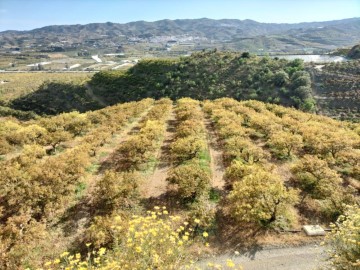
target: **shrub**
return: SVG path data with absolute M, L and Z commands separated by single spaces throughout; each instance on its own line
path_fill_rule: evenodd
M 188 136 L 190 137 L 180 138 L 178 139 L 170 145 L 170 150 L 175 161 L 179 163 L 192 159 L 199 156 L 200 153 L 206 150 L 206 146 L 205 142 L 197 137 L 193 136 Z
M 163 135 L 165 131 L 165 126 L 160 122 L 162 121 L 157 121 L 147 120 L 141 128 L 140 133 L 142 135 L 148 139 L 152 141 L 160 140 Z
M 270 139 L 268 143 L 272 149 L 276 154 L 279 157 L 285 156 L 289 157 L 294 153 L 296 153 L 302 148 L 303 144 L 302 136 L 283 131 L 279 131 L 270 135 Z
M 177 128 L 176 131 L 176 135 L 181 138 L 187 137 L 190 136 L 195 136 L 199 134 L 203 131 L 203 127 L 202 122 L 198 120 L 199 121 L 194 120 L 190 119 L 192 120 L 186 120 L 180 123 Z
M 119 150 L 118 148 L 117 153 L 120 157 L 120 165 L 125 167 L 125 169 L 133 168 L 137 168 L 148 160 L 152 153 L 154 149 L 154 144 L 150 139 L 143 135 L 134 136 L 129 139 L 120 145 Z
M 249 140 L 238 136 L 234 136 L 226 141 L 225 148 L 225 154 L 229 160 L 234 159 L 236 159 L 234 158 L 240 159 L 250 164 L 260 162 L 260 161 L 268 158 L 270 156 L 265 152 L 263 151 L 261 147 L 257 146 L 254 144 Z
M 295 176 L 294 180 L 303 192 L 303 199 L 308 195 L 316 199 L 325 199 L 332 196 L 337 189 L 342 180 L 337 172 L 328 167 L 327 162 L 318 158 L 310 155 L 306 155 L 291 169 Z
M 238 160 L 233 160 L 235 161 L 232 161 L 231 165 L 226 168 L 225 175 L 225 179 L 232 183 L 240 180 L 244 177 L 251 174 L 263 169 L 260 165 L 256 164 L 247 164 L 242 161 Z
M 110 228 L 112 237 L 114 237 L 113 243 L 113 251 L 108 251 L 103 247 L 88 254 L 87 259 L 81 260 L 80 254 L 72 255 L 68 252 L 64 252 L 59 258 L 44 265 L 55 265 L 55 269 L 97 269 L 101 270 L 112 269 L 132 269 L 136 270 L 149 269 L 157 269 L 161 270 L 174 269 L 179 269 L 186 264 L 190 264 L 192 258 L 187 251 L 187 247 L 191 244 L 190 233 L 192 232 L 179 224 L 180 218 L 173 216 L 168 217 L 168 211 L 164 208 L 155 207 L 155 211 L 149 211 L 148 216 L 134 216 L 128 221 L 124 221 L 121 216 L 110 217 L 106 222 L 113 225 Z M 86 245 L 91 247 L 90 243 Z M 50 268 L 48 266 L 44 269 Z
M 0 155 L 4 155 L 12 151 L 13 148 L 12 147 L 5 138 L 0 138 Z
M 360 209 L 358 205 L 348 207 L 348 208 L 344 215 L 340 216 L 335 224 L 332 225 L 333 229 L 331 233 L 327 237 L 326 242 L 330 247 L 329 253 L 330 257 L 329 260 L 330 260 L 332 269 L 341 269 L 354 270 L 360 268 Z
M 115 210 L 119 211 L 129 209 L 136 207 L 139 201 L 140 196 L 138 188 L 138 184 L 141 178 L 139 174 L 130 172 L 119 173 L 111 171 L 107 171 L 102 179 L 97 183 L 94 191 L 92 195 L 94 202 L 94 207 L 97 212 L 101 212 L 110 213 Z
M 179 165 L 171 170 L 167 179 L 171 184 L 175 184 L 177 188 L 177 191 L 180 197 L 185 199 L 188 198 L 192 198 L 192 199 L 208 192 L 210 187 L 210 174 L 208 170 L 200 166 L 200 164 L 192 160 L 191 162 Z

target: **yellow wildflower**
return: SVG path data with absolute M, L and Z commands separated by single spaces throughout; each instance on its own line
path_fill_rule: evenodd
M 102 256 L 105 254 L 106 250 L 106 248 L 102 247 L 103 248 L 100 248 L 98 253 L 101 257 Z
M 69 253 L 69 252 L 66 251 L 64 252 L 60 255 L 60 257 L 64 257 L 70 254 Z
M 234 268 L 235 266 L 234 262 L 230 259 L 228 259 L 226 263 L 226 265 L 230 268 Z

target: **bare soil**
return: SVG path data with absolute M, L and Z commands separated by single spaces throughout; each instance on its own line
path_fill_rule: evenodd
M 67 243 L 73 241 L 83 233 L 90 220 L 91 214 L 94 209 L 91 208 L 92 197 L 91 196 L 96 184 L 102 177 L 105 169 L 103 164 L 112 165 L 112 155 L 115 151 L 117 146 L 127 139 L 131 134 L 141 120 L 147 113 L 149 109 L 148 109 L 113 136 L 110 142 L 99 148 L 97 150 L 96 156 L 91 160 L 94 167 L 94 171 L 88 173 L 83 180 L 86 184 L 86 188 L 81 198 L 73 205 L 68 208 L 61 219 L 61 223 L 55 225 L 54 229 L 59 231 L 58 241 L 62 243 L 65 247 Z
M 138 132 L 139 129 L 138 126 L 141 121 L 148 112 L 151 109 L 149 108 L 138 117 L 128 124 L 118 133 L 114 135 L 112 141 L 102 147 L 97 151 L 101 156 L 99 162 L 101 165 L 98 172 L 102 173 L 106 170 L 111 169 L 115 169 L 119 165 L 117 156 L 116 151 L 117 147 L 122 143 L 127 140 L 132 135 Z
M 285 162 L 276 162 L 275 172 L 279 175 L 280 175 L 284 182 L 288 182 L 292 177 L 291 167 L 291 163 Z
M 164 138 L 163 144 L 158 154 L 159 163 L 156 167 L 152 175 L 145 180 L 146 181 L 141 187 L 141 193 L 144 198 L 157 198 L 163 195 L 167 192 L 167 183 L 166 179 L 168 175 L 168 172 L 171 167 L 169 155 L 169 147 L 174 138 L 175 124 L 175 115 L 172 108 L 168 121 L 167 119 L 167 128 L 165 133 Z
M 216 189 L 223 190 L 225 186 L 225 182 L 224 178 L 225 170 L 223 162 L 223 152 L 222 152 L 214 129 L 210 120 L 211 119 L 205 119 L 205 125 L 208 132 L 208 144 L 211 161 L 210 166 L 212 174 L 212 179 L 211 186 Z

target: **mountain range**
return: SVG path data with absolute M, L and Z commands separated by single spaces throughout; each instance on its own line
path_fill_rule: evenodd
M 69 46 L 76 44 L 94 43 L 94 40 L 101 40 L 100 46 L 112 45 L 119 45 L 129 42 L 154 42 L 155 37 L 163 37 L 163 39 L 155 39 L 155 42 L 166 42 L 172 39 L 178 40 L 180 36 L 185 40 L 195 41 L 203 43 L 229 43 L 233 49 L 261 48 L 266 50 L 290 48 L 295 50 L 299 48 L 312 48 L 329 50 L 340 46 L 352 46 L 360 41 L 360 18 L 355 18 L 322 22 L 313 22 L 290 24 L 261 23 L 251 20 L 226 19 L 218 20 L 204 18 L 197 19 L 162 20 L 153 22 L 138 21 L 122 24 L 109 22 L 105 23 L 94 23 L 83 25 L 58 25 L 48 26 L 28 31 L 17 31 L 11 30 L 0 32 L 0 44 L 1 48 L 18 47 L 29 47 L 42 45 L 46 46 L 59 43 Z

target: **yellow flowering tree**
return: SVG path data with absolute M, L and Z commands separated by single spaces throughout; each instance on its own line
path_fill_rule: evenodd
M 268 143 L 271 147 L 273 152 L 279 157 L 283 157 L 284 156 L 288 158 L 290 158 L 292 154 L 296 153 L 303 148 L 303 141 L 302 136 L 297 134 L 293 134 L 289 132 L 281 131 L 277 131 L 273 133 L 272 133 L 270 137 L 270 139 Z
M 298 185 L 303 192 L 303 200 L 308 195 L 316 199 L 322 199 L 327 198 L 332 196 L 341 184 L 342 180 L 339 174 L 334 170 L 330 168 L 325 160 L 322 160 L 315 156 L 306 155 L 291 169 L 294 174 L 294 180 Z
M 168 182 L 175 185 L 177 189 L 178 196 L 184 199 L 192 198 L 193 199 L 200 196 L 200 195 L 207 194 L 210 188 L 210 174 L 207 169 L 202 167 L 200 163 L 195 161 L 193 161 L 186 163 L 182 164 L 174 168 L 169 172 L 169 176 L 167 179 Z
M 259 223 L 260 225 L 267 226 L 286 214 L 290 207 L 297 203 L 298 199 L 297 191 L 293 189 L 287 189 L 283 184 L 279 176 L 268 172 L 260 170 L 252 174 L 245 176 L 242 180 L 235 183 L 232 190 L 228 196 L 229 206 L 229 210 L 232 216 L 239 221 L 251 223 Z
M 331 226 L 335 229 L 327 236 L 327 244 L 329 244 L 331 248 L 329 251 L 330 253 L 330 261 L 333 268 L 331 269 L 346 269 L 351 270 L 360 269 L 360 209 L 358 205 L 349 207 L 345 214 L 339 217 L 337 222 Z

